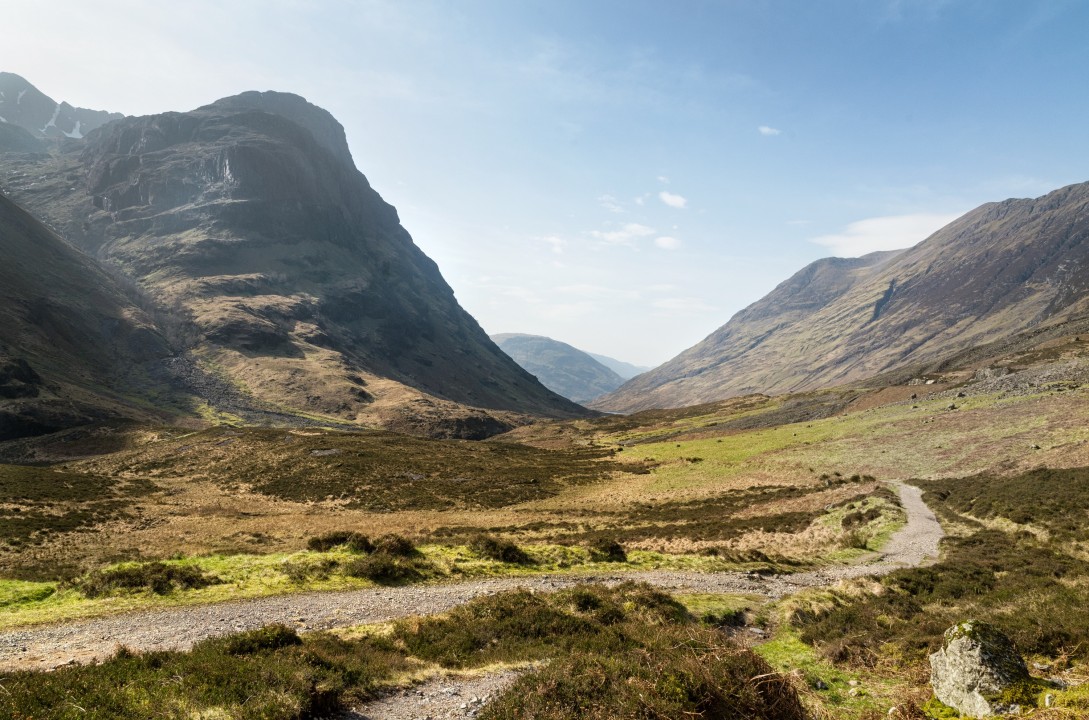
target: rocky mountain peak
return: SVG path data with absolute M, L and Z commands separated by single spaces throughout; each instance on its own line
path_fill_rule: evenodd
M 273 91 L 248 91 L 237 95 L 221 99 L 205 107 L 221 109 L 250 109 L 265 112 L 286 118 L 309 131 L 319 143 L 328 149 L 336 156 L 351 161 L 351 155 L 343 126 L 327 111 L 309 102 L 304 98 L 296 94 Z
M 121 114 L 74 107 L 66 102 L 58 102 L 46 95 L 28 81 L 20 76 L 9 72 L 0 72 L 0 118 L 3 122 L 21 127 L 37 137 L 81 139 L 89 132 L 112 120 L 122 118 Z

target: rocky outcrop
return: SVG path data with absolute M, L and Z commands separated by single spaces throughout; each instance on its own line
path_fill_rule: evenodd
M 510 413 L 565 417 L 587 415 L 588 411 L 546 389 L 493 344 L 473 318 L 460 307 L 437 267 L 413 242 L 393 207 L 384 201 L 353 164 L 342 126 L 327 112 L 290 93 L 248 92 L 192 111 L 116 120 L 80 139 L 50 144 L 49 154 L 0 153 L 0 177 L 14 178 L 7 186 L 14 198 L 86 253 L 121 270 L 153 300 L 186 324 L 186 349 L 266 410 L 373 426 L 414 425 L 401 410 L 430 406 L 425 422 L 447 433 L 478 436 L 518 421 Z M 369 388 L 360 394 L 359 379 Z
M 0 122 L 20 127 L 37 137 L 78 139 L 109 121 L 124 117 L 120 114 L 74 107 L 66 102 L 58 102 L 47 96 L 22 77 L 11 73 L 0 72 Z
M 1027 667 L 1010 640 L 991 624 L 971 620 L 952 627 L 945 632 L 942 648 L 930 656 L 932 688 L 937 699 L 967 716 L 981 717 L 1020 710 L 1008 699 L 1015 694 L 1011 691 L 1030 681 Z
M 594 403 L 598 409 L 621 412 L 698 404 L 756 392 L 771 394 L 812 390 L 855 381 L 917 363 L 925 363 L 1031 329 L 1089 314 L 1089 182 L 1062 188 L 1037 199 L 1018 199 L 986 204 L 954 221 L 911 249 L 897 253 L 878 253 L 851 260 L 827 259 L 813 263 L 731 319 L 702 342 Z

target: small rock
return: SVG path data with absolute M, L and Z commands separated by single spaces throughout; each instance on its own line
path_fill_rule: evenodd
M 848 685 L 851 687 L 857 687 L 860 683 L 856 680 L 851 679 L 853 680 L 848 681 Z
M 1050 693 L 1046 693 L 1044 697 L 1044 707 L 1049 708 L 1053 706 L 1055 702 L 1056 696 Z
M 821 691 L 825 691 L 829 689 L 828 683 L 819 678 L 813 682 L 813 686 L 815 690 Z

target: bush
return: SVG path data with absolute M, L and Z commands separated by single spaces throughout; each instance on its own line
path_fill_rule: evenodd
M 601 562 L 627 562 L 627 557 L 626 552 L 620 543 L 612 539 L 602 538 L 594 542 L 590 547 L 591 556 L 594 561 Z
M 307 543 L 308 549 L 312 551 L 325 552 L 339 546 L 346 546 L 351 552 L 368 553 L 374 551 L 374 546 L 367 536 L 353 531 L 334 531 L 310 538 Z
M 400 535 L 394 534 L 387 534 L 377 540 L 374 546 L 374 552 L 381 553 L 391 556 L 405 558 L 417 557 L 421 554 L 412 541 Z
M 423 570 L 431 567 L 425 562 L 394 556 L 382 551 L 376 551 L 370 555 L 352 561 L 345 568 L 345 573 L 352 577 L 367 579 L 379 584 L 398 584 L 420 579 L 423 575 Z
M 544 669 L 520 679 L 484 710 L 480 717 L 487 720 L 531 718 L 538 720 L 565 720 L 576 717 L 588 720 L 611 720 L 615 718 L 714 718 L 724 720 L 804 720 L 808 717 L 789 678 L 774 672 L 770 666 L 752 651 L 733 646 L 721 632 L 708 628 L 673 626 L 657 629 L 633 628 L 633 649 L 619 654 L 580 651 L 554 661 Z
M 261 652 L 271 651 L 295 645 L 302 645 L 302 640 L 293 629 L 281 624 L 273 624 L 254 630 L 230 635 L 223 639 L 223 648 L 226 653 L 233 655 L 249 655 Z
M 511 541 L 503 540 L 487 535 L 478 535 L 470 543 L 470 549 L 482 557 L 507 563 L 518 564 L 531 564 L 532 560 L 520 547 Z
M 94 572 L 75 582 L 76 587 L 87 597 L 92 598 L 101 596 L 117 590 L 128 591 L 149 590 L 156 594 L 165 595 L 176 589 L 198 589 L 223 582 L 220 578 L 202 573 L 198 568 L 170 565 L 160 562 L 154 562 L 134 566 Z

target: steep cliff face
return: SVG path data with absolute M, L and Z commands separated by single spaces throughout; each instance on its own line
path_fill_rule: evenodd
M 14 178 L 9 190 L 26 206 L 91 255 L 122 268 L 150 294 L 194 323 L 193 353 L 263 404 L 294 412 L 317 413 L 348 421 L 399 427 L 421 414 L 480 414 L 464 407 L 569 417 L 586 411 L 549 391 L 500 351 L 458 303 L 436 267 L 413 243 L 392 206 L 383 201 L 352 162 L 341 126 L 327 113 L 297 96 L 280 93 L 245 93 L 189 112 L 120 119 L 88 135 L 85 140 L 54 145 L 48 156 L 11 153 L 0 157 L 0 166 Z
M 876 254 L 853 260 L 827 259 L 811 264 L 694 347 L 651 372 L 637 378 L 593 404 L 602 410 L 621 411 L 695 404 L 752 392 L 774 393 L 814 389 L 860 379 L 910 363 L 933 360 L 946 354 L 1085 313 L 1089 302 L 1089 183 L 1064 188 L 1037 199 L 1019 199 L 983 205 L 948 225 L 914 248 L 900 253 Z
M 58 138 L 82 138 L 89 132 L 112 120 L 122 118 L 121 114 L 74 107 L 65 102 L 58 102 L 47 96 L 22 77 L 11 73 L 0 72 L 0 122 L 18 126 L 39 137 Z
M 150 417 L 150 412 L 135 407 L 124 395 L 133 391 L 144 367 L 171 354 L 168 345 L 149 318 L 129 299 L 113 278 L 4 196 L 0 194 L 0 244 L 5 262 L 0 263 L 0 440 L 26 436 L 109 417 Z

